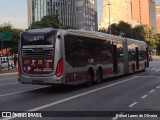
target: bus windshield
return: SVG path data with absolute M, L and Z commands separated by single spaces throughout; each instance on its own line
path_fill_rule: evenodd
M 21 44 L 22 46 L 35 45 L 52 45 L 54 48 L 55 44 L 56 36 L 57 31 L 52 32 L 54 31 L 50 32 L 23 32 L 21 35 Z

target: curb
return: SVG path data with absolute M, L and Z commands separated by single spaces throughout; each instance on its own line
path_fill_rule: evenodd
M 0 76 L 6 75 L 10 75 L 19 74 L 16 72 L 12 72 L 14 73 L 6 73 L 0 74 Z

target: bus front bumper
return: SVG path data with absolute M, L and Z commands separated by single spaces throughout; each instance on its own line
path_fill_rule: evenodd
M 56 76 L 42 77 L 34 77 L 23 75 L 22 75 L 18 77 L 18 82 L 24 84 L 37 84 L 42 85 L 49 84 L 47 85 L 58 84 L 63 84 L 62 79 L 64 77 L 58 78 Z

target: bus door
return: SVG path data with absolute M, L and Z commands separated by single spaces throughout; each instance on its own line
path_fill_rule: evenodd
M 139 69 L 139 56 L 138 47 L 135 48 L 136 52 L 136 69 Z
M 113 72 L 114 74 L 118 74 L 118 66 L 117 53 L 117 45 L 113 45 Z

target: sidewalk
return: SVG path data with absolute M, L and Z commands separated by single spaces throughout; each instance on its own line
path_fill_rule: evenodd
M 160 56 L 158 56 L 152 55 L 152 58 L 155 59 L 160 59 Z
M 0 77 L 2 75 L 6 75 L 17 74 L 17 68 L 12 68 L 14 69 L 10 68 L 10 70 L 7 69 L 9 68 L 4 68 L 0 70 Z

